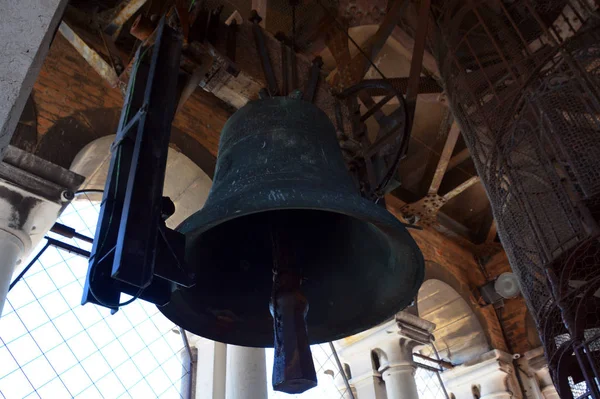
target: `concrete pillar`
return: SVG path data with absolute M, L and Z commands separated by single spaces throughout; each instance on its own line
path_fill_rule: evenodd
M 555 387 L 551 378 L 546 358 L 542 347 L 526 352 L 520 360 L 521 368 L 525 373 L 531 387 L 532 394 L 527 396 L 537 399 L 560 399 L 559 395 Z
M 61 19 L 67 0 L 5 0 L 1 2 L 0 23 L 0 35 L 2 42 L 0 49 L 0 159 L 2 159 L 4 152 L 10 141 L 50 45 L 51 41 Z
M 266 374 L 265 351 L 263 348 L 253 348 L 231 345 L 227 345 L 227 370 L 226 399 L 267 399 L 267 383 Z
M 498 350 L 492 350 L 473 359 L 462 365 L 446 371 L 441 374 L 443 380 L 448 394 L 453 394 L 456 399 L 472 399 L 476 393 L 480 399 L 519 399 L 523 397 L 516 378 L 512 355 Z
M 225 399 L 226 383 L 226 371 L 227 345 L 200 337 L 194 337 L 191 343 L 197 348 L 198 354 L 196 370 L 195 399 Z
M 15 267 L 23 254 L 24 250 L 24 244 L 18 237 L 4 230 L 0 230 L 0 317 L 2 314 L 3 308 Z

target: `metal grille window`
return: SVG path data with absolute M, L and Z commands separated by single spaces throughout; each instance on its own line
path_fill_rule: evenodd
M 138 300 L 111 315 L 108 310 L 89 304 L 83 307 L 80 303 L 88 260 L 50 246 L 10 292 L 0 322 L 0 399 L 45 398 L 55 399 L 76 397 L 85 398 L 181 398 L 189 374 L 179 355 L 185 350 L 182 338 L 172 322 L 165 318 L 154 305 Z M 80 233 L 93 237 L 100 205 L 87 199 L 81 199 L 72 203 L 61 216 L 59 222 L 74 228 Z M 65 239 L 49 233 L 51 237 L 88 250 L 90 245 L 82 241 Z
M 415 356 L 414 360 L 418 367 L 416 368 L 414 377 L 420 399 L 447 399 L 445 391 L 438 373 L 432 370 L 440 367 L 436 363 L 428 361 L 422 358 L 416 358 Z

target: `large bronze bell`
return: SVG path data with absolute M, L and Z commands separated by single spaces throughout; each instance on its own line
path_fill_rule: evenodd
M 178 230 L 186 235 L 186 262 L 196 274 L 196 284 L 191 288 L 178 287 L 168 305 L 159 308 L 168 318 L 192 333 L 221 342 L 252 347 L 271 347 L 274 343 L 274 318 L 275 324 L 276 369 L 278 355 L 291 357 L 299 350 L 301 359 L 310 344 L 332 341 L 360 332 L 386 320 L 411 303 L 424 278 L 423 255 L 401 222 L 380 206 L 361 197 L 345 166 L 333 126 L 324 112 L 309 102 L 283 97 L 252 101 L 235 113 L 223 128 L 213 186 L 204 207 L 181 224 Z M 288 387 L 283 380 L 279 389 L 288 392 L 301 392 L 312 385 L 306 376 L 282 376 L 293 382 Z

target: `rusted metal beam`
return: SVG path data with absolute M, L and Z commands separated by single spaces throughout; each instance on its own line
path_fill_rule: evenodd
M 456 145 L 456 143 L 460 134 L 460 129 L 457 123 L 453 122 L 450 128 L 444 144 L 439 158 L 435 164 L 435 167 L 429 184 L 428 193 L 433 194 L 437 193 L 447 169 L 450 159 Z M 434 163 L 432 162 L 426 167 L 425 178 L 428 178 L 428 169 L 433 167 Z
M 351 27 L 366 25 L 379 25 L 384 18 L 385 18 L 388 1 L 386 0 L 340 0 L 338 3 L 338 14 L 343 16 L 348 20 L 350 28 Z
M 102 56 L 91 47 L 78 35 L 72 29 L 64 20 L 59 27 L 59 31 L 75 49 L 97 73 L 109 83 L 111 87 L 118 87 L 122 85 L 117 74 L 112 65 L 102 58 Z
M 406 2 L 402 0 L 389 0 L 394 2 L 389 9 L 375 34 L 369 39 L 364 47 L 365 53 L 371 60 L 375 60 L 377 56 L 385 44 L 400 20 L 403 12 L 406 6 Z M 353 62 L 356 62 L 357 66 L 353 71 L 361 76 L 355 75 L 354 77 L 357 82 L 361 80 L 371 66 L 370 62 L 362 54 L 358 54 L 354 57 Z
M 441 93 L 443 90 L 436 79 L 430 77 L 422 76 L 419 79 L 419 83 L 418 90 L 419 94 L 424 94 Z M 401 93 L 406 93 L 409 77 L 397 77 L 395 78 L 388 78 L 384 80 Z M 382 89 L 372 88 L 365 91 L 372 96 L 383 96 L 389 93 Z M 369 81 L 375 83 L 384 81 L 383 79 L 369 79 Z
M 462 163 L 463 162 L 470 158 L 470 153 L 468 149 L 469 148 L 464 148 L 451 158 L 448 164 L 447 171 L 451 170 Z
M 446 201 L 450 200 L 474 185 L 480 182 L 480 180 L 479 176 L 473 176 L 468 179 L 457 186 L 442 196 Z
M 104 32 L 109 35 L 110 35 L 113 41 L 117 39 L 125 23 L 145 4 L 147 0 L 132 0 L 123 2 L 124 6 L 112 19 L 110 23 L 105 27 Z
M 236 55 L 235 66 L 241 72 L 235 77 L 229 74 L 216 61 L 203 88 L 234 107 L 239 108 L 249 101 L 257 98 L 259 90 L 267 84 L 257 52 L 256 43 L 254 37 L 254 24 L 245 22 L 238 26 L 236 38 Z M 263 31 L 264 44 L 273 70 L 278 88 L 283 86 L 283 80 L 280 73 L 282 60 L 281 53 L 281 44 L 269 31 Z M 336 101 L 327 82 L 319 82 L 314 97 L 314 103 L 328 114 L 332 120 L 335 120 L 334 106 Z M 296 74 L 298 78 L 295 86 L 301 88 L 306 85 L 312 65 L 312 60 L 301 54 L 296 54 Z M 208 52 L 217 59 L 223 58 L 226 51 L 225 24 L 221 24 L 217 36 L 217 40 Z M 190 48 L 200 46 L 195 42 L 190 42 Z M 287 64 L 292 69 L 291 63 Z M 288 82 L 290 87 L 293 82 Z M 275 86 L 275 82 L 271 83 Z
M 405 49 L 407 58 L 412 60 L 412 54 L 415 47 L 415 39 L 398 26 L 396 26 L 392 32 L 391 37 L 393 39 L 401 45 L 401 47 Z M 423 52 L 423 58 L 422 62 L 423 66 L 427 72 L 436 77 L 440 77 L 440 75 L 435 58 L 429 51 L 425 50 Z
M 417 27 L 411 61 L 411 65 L 407 89 L 406 92 L 406 100 L 410 121 L 414 116 L 414 112 L 416 108 L 416 101 L 419 90 L 419 82 L 421 74 L 429 21 L 429 15 L 431 4 L 431 0 L 422 0 L 420 4 Z
M 329 49 L 336 60 L 337 68 L 330 73 L 328 79 L 330 82 L 338 84 L 340 89 L 347 88 L 361 81 L 394 30 L 400 20 L 401 15 L 405 7 L 405 2 L 400 0 L 395 0 L 384 18 L 375 34 L 369 38 L 365 44 L 359 48 L 359 53 L 349 60 L 350 56 L 348 50 L 348 38 L 352 39 L 349 34 L 347 25 L 343 26 L 338 20 L 334 21 L 336 24 L 329 29 L 343 30 L 343 36 L 330 34 L 331 37 L 326 42 Z M 333 36 L 338 40 L 332 40 Z
M 271 96 L 276 96 L 279 90 L 273 67 L 270 60 L 266 40 L 264 36 L 263 29 L 259 24 L 262 20 L 256 10 L 252 10 L 250 21 L 252 24 L 252 28 L 259 59 L 261 64 L 268 91 Z

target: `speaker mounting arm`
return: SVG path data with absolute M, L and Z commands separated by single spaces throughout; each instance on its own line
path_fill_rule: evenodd
M 124 304 L 120 302 L 121 293 L 125 293 L 134 297 L 128 303 L 138 298 L 160 305 L 168 304 L 174 285 L 190 286 L 193 280 L 184 265 L 185 236 L 166 227 L 165 220 L 175 212 L 174 203 L 167 197 L 162 196 L 171 126 L 178 97 L 177 87 L 182 43 L 180 35 L 166 24 L 163 18 L 157 30 L 157 38 L 152 47 L 139 47 L 121 116 L 118 133 L 111 148 L 112 155 L 99 218 L 99 223 L 91 254 L 82 303 L 94 303 L 111 309 L 115 312 Z

